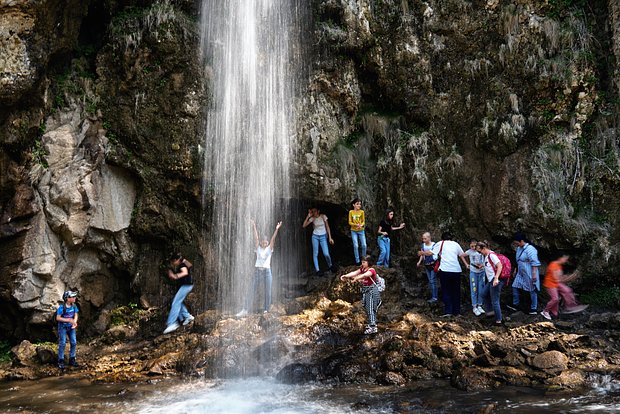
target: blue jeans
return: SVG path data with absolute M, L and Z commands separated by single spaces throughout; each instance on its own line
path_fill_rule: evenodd
M 379 266 L 389 267 L 390 255 L 390 237 L 379 236 L 377 241 L 380 251 L 379 257 L 377 261 L 376 265 Z
M 486 276 L 485 277 L 485 272 L 481 272 L 477 273 L 470 271 L 470 288 L 471 294 L 472 308 L 483 304 L 483 299 L 482 292 Z
M 500 279 L 498 285 L 494 287 L 492 281 L 485 284 L 482 291 L 482 296 L 484 299 L 486 311 L 492 308 L 495 314 L 495 321 L 501 321 L 502 319 L 500 299 L 501 291 L 504 286 L 505 282 Z
M 322 251 L 325 259 L 329 268 L 333 267 L 332 266 L 331 258 L 329 254 L 328 245 L 327 234 L 319 235 L 312 234 L 313 261 L 314 263 L 315 271 L 319 272 L 318 254 L 319 246 L 320 245 Z
M 362 258 L 366 256 L 367 248 L 366 239 L 364 230 L 359 231 L 355 231 L 351 230 L 351 234 L 352 238 L 354 254 L 356 264 L 360 264 L 359 248 L 361 245 L 362 253 Z
M 530 291 L 531 305 L 530 309 L 534 311 L 538 309 L 538 304 L 537 289 L 535 288 Z M 519 290 L 521 289 L 516 288 L 512 288 L 513 300 L 513 305 L 517 308 L 518 308 L 520 303 Z
M 58 349 L 58 361 L 64 361 L 64 357 L 66 345 L 67 336 L 69 337 L 70 349 L 70 358 L 75 358 L 76 354 L 76 329 L 72 329 L 71 324 L 62 322 L 63 323 L 58 323 L 58 334 L 59 338 Z
M 178 290 L 173 300 L 171 307 L 170 312 L 167 319 L 167 326 L 169 326 L 176 322 L 181 323 L 186 319 L 191 316 L 183 302 L 187 296 L 193 289 L 193 285 L 181 285 Z
M 431 290 L 431 298 L 437 300 L 438 298 L 438 289 L 437 276 L 435 272 L 432 267 L 432 265 L 429 269 L 429 266 L 425 266 L 425 269 L 429 283 L 429 286 Z
M 251 311 L 253 308 L 254 298 L 257 291 L 260 285 L 261 281 L 264 283 L 264 289 L 265 293 L 264 306 L 263 310 L 269 310 L 271 304 L 272 278 L 272 273 L 270 268 L 262 268 L 256 267 L 255 270 L 250 292 L 247 297 L 246 304 L 246 309 Z

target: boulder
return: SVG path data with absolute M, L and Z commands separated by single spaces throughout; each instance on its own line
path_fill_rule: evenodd
M 23 340 L 21 343 L 11 348 L 11 351 L 14 356 L 17 363 L 23 366 L 32 366 L 36 364 L 34 357 L 36 356 L 36 347 L 31 343 L 27 340 Z
M 558 376 L 549 379 L 545 382 L 550 385 L 559 386 L 565 388 L 580 388 L 586 385 L 586 376 L 581 370 L 566 370 L 561 372 Z
M 531 365 L 541 370 L 550 370 L 554 371 L 559 370 L 565 370 L 567 366 L 568 361 L 568 357 L 561 352 L 554 350 L 543 353 L 535 356 L 531 361 Z

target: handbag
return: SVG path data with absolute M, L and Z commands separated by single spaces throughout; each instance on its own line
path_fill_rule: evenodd
M 443 247 L 444 241 L 442 241 L 440 248 L 440 250 L 438 254 L 438 258 L 435 262 L 434 267 L 433 269 L 436 274 L 439 270 L 441 259 L 441 254 Z

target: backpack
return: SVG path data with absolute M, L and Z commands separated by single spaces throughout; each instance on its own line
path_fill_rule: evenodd
M 489 254 L 495 254 L 499 260 L 502 264 L 502 270 L 499 279 L 505 280 L 509 280 L 511 275 L 512 266 L 510 260 L 504 255 L 500 253 L 492 252 Z M 496 268 L 492 260 L 487 259 L 495 272 Z
M 386 288 L 386 284 L 385 279 L 378 275 L 375 269 L 374 274 L 374 279 L 371 279 L 375 285 L 376 285 L 379 292 L 383 292 Z
M 385 291 L 386 287 L 386 283 L 384 278 L 380 277 L 377 273 L 376 278 L 376 283 L 379 292 L 381 292 Z
M 433 266 L 435 262 L 434 256 L 432 255 L 430 256 L 424 256 L 423 263 L 426 266 Z M 426 244 L 422 243 L 421 248 L 422 251 L 426 250 L 425 249 L 425 245 Z M 431 250 L 433 249 L 436 244 L 437 243 L 433 243 L 430 249 Z

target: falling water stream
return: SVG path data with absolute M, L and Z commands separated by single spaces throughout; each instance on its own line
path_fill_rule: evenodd
M 259 236 L 270 238 L 278 221 L 285 221 L 276 246 L 274 270 L 274 290 L 277 299 L 278 283 L 284 276 L 295 273 L 296 261 L 288 243 L 283 242 L 292 225 L 288 205 L 292 195 L 290 173 L 292 142 L 295 133 L 294 112 L 300 49 L 298 15 L 299 6 L 296 0 L 204 0 L 202 11 L 202 23 L 201 52 L 207 67 L 211 97 L 208 108 L 205 137 L 203 199 L 205 210 L 210 212 L 209 223 L 209 238 L 205 244 L 211 249 L 212 266 L 217 272 L 218 307 L 225 313 L 232 313 L 244 307 L 250 284 L 254 262 L 254 238 L 250 224 L 251 219 L 256 220 Z

